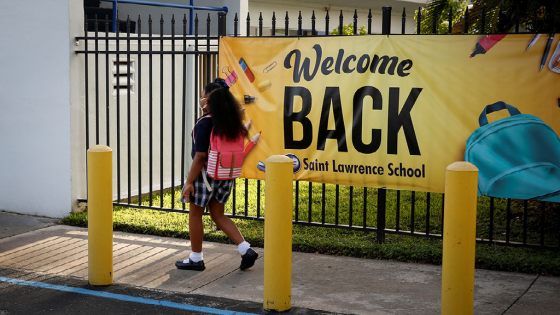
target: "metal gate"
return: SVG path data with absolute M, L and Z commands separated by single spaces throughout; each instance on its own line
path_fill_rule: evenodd
M 217 23 L 221 34 L 225 34 L 225 14 L 221 13 L 217 18 L 206 17 L 207 36 L 198 36 L 199 20 L 197 15 L 194 21 L 194 35 L 188 35 L 186 15 L 179 24 L 174 19 L 166 22 L 162 18 L 157 21 L 147 20 L 148 34 L 141 34 L 146 22 L 139 19 L 136 23 L 137 34 L 131 34 L 129 25 L 126 34 L 100 32 L 87 33 L 77 39 L 84 42 L 84 49 L 79 51 L 85 58 L 85 118 L 86 140 L 84 153 L 92 144 L 105 144 L 113 148 L 114 160 L 115 206 L 182 212 L 189 212 L 179 200 L 180 191 L 190 164 L 189 151 L 190 131 L 196 118 L 199 93 L 203 86 L 220 74 L 217 67 L 218 37 L 209 35 L 211 23 Z M 379 243 L 384 241 L 385 233 L 434 238 L 442 238 L 444 210 L 444 194 L 402 191 L 302 182 L 294 182 L 294 224 L 310 225 L 375 232 Z M 487 209 L 477 217 L 487 227 L 477 232 L 478 242 L 514 246 L 549 248 L 560 248 L 560 208 L 558 204 L 540 202 L 481 197 Z M 263 185 L 260 180 L 238 179 L 226 209 L 227 215 L 233 218 L 263 220 Z M 290 36 L 290 19 L 286 13 L 283 29 L 276 29 L 276 16 L 272 17 L 271 36 Z M 297 19 L 298 28 L 296 36 L 318 36 L 313 13 L 311 30 L 302 30 L 302 14 Z M 383 8 L 382 35 L 391 33 L 391 8 Z M 172 35 L 154 35 L 157 26 L 163 31 L 164 23 L 171 23 Z M 327 10 L 324 22 L 325 35 L 330 33 L 330 18 Z M 339 34 L 343 33 L 344 18 L 341 10 L 337 26 Z M 234 36 L 239 36 L 239 21 L 237 13 L 234 18 Z M 367 34 L 373 34 L 371 9 L 368 17 Z M 403 11 L 401 35 L 405 33 L 407 11 Z M 353 17 L 353 33 L 358 34 L 357 13 Z M 246 19 L 247 34 L 251 34 L 251 19 L 249 14 Z M 263 36 L 262 14 L 259 18 L 258 36 Z M 468 31 L 468 10 L 462 22 Z M 418 10 L 417 28 L 421 29 L 421 16 Z M 182 32 L 175 33 L 176 24 L 182 25 Z M 109 29 L 107 20 L 94 23 L 106 23 L 105 31 Z M 479 33 L 487 34 L 483 26 Z M 437 33 L 434 22 L 433 34 Z

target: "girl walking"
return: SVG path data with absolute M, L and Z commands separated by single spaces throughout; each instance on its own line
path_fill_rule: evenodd
M 191 244 L 191 252 L 188 258 L 182 261 L 176 261 L 175 266 L 180 269 L 201 271 L 205 269 L 202 248 L 204 230 L 203 229 L 202 217 L 205 207 L 208 206 L 211 218 L 217 225 L 237 246 L 242 259 L 239 269 L 244 270 L 253 266 L 258 255 L 244 239 L 234 222 L 228 217 L 224 215 L 224 206 L 228 200 L 235 180 L 215 180 L 207 176 L 203 167 L 207 164 L 211 132 L 218 136 L 233 140 L 238 138 L 240 134 L 247 138 L 247 131 L 243 124 L 243 112 L 223 79 L 217 78 L 214 82 L 207 85 L 201 94 L 200 105 L 203 115 L 196 124 L 191 135 L 193 140 L 191 155 L 193 161 L 180 200 L 189 204 L 189 232 Z M 207 184 L 211 189 L 207 189 Z

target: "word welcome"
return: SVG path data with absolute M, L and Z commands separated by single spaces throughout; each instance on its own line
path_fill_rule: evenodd
M 294 61 L 293 82 L 299 83 L 302 75 L 306 81 L 310 81 L 315 77 L 320 67 L 322 75 L 328 75 L 334 72 L 338 74 L 342 72 L 348 74 L 355 71 L 362 74 L 368 72 L 374 73 L 394 75 L 396 68 L 398 77 L 407 77 L 410 73 L 405 72 L 412 68 L 413 64 L 412 60 L 406 59 L 399 62 L 399 58 L 396 56 L 391 57 L 374 55 L 371 58 L 369 54 L 364 54 L 358 58 L 354 54 L 344 57 L 345 49 L 340 49 L 336 58 L 328 56 L 322 60 L 322 50 L 321 45 L 317 44 L 312 47 L 316 51 L 315 62 L 313 72 L 310 72 L 311 60 L 306 56 L 301 64 L 301 54 L 300 50 L 296 49 L 288 53 L 284 61 L 284 67 L 288 69 L 292 68 L 292 56 L 295 56 Z

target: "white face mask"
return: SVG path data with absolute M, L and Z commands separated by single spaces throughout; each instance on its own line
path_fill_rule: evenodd
M 204 106 L 202 106 L 202 102 L 208 98 L 201 98 L 199 102 L 199 106 L 201 110 L 203 110 L 208 106 L 207 102 Z

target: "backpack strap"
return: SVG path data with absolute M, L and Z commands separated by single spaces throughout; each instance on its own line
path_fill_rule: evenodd
M 198 118 L 197 123 L 196 121 L 195 126 L 201 121 L 204 119 L 209 118 L 211 118 L 211 115 L 209 114 Z M 197 143 L 196 142 L 195 137 L 194 131 L 195 132 L 194 126 L 193 128 L 193 142 Z
M 212 190 L 212 188 L 209 183 L 207 178 L 206 173 L 205 167 L 202 167 L 201 172 L 202 172 L 203 180 L 208 191 L 211 192 Z
M 479 124 L 481 127 L 488 124 L 487 115 L 488 114 L 504 109 L 507 109 L 510 115 L 512 116 L 521 114 L 519 110 L 516 108 L 512 106 L 501 101 L 487 106 L 485 108 L 482 112 L 479 118 Z
M 212 190 L 212 188 L 207 179 L 205 167 L 203 166 L 201 170 L 203 180 L 208 191 L 211 192 Z M 206 115 L 199 118 L 196 123 L 195 126 L 202 120 L 206 118 L 211 118 L 211 115 Z M 193 142 L 196 142 L 195 133 L 194 135 L 195 130 L 193 127 Z

